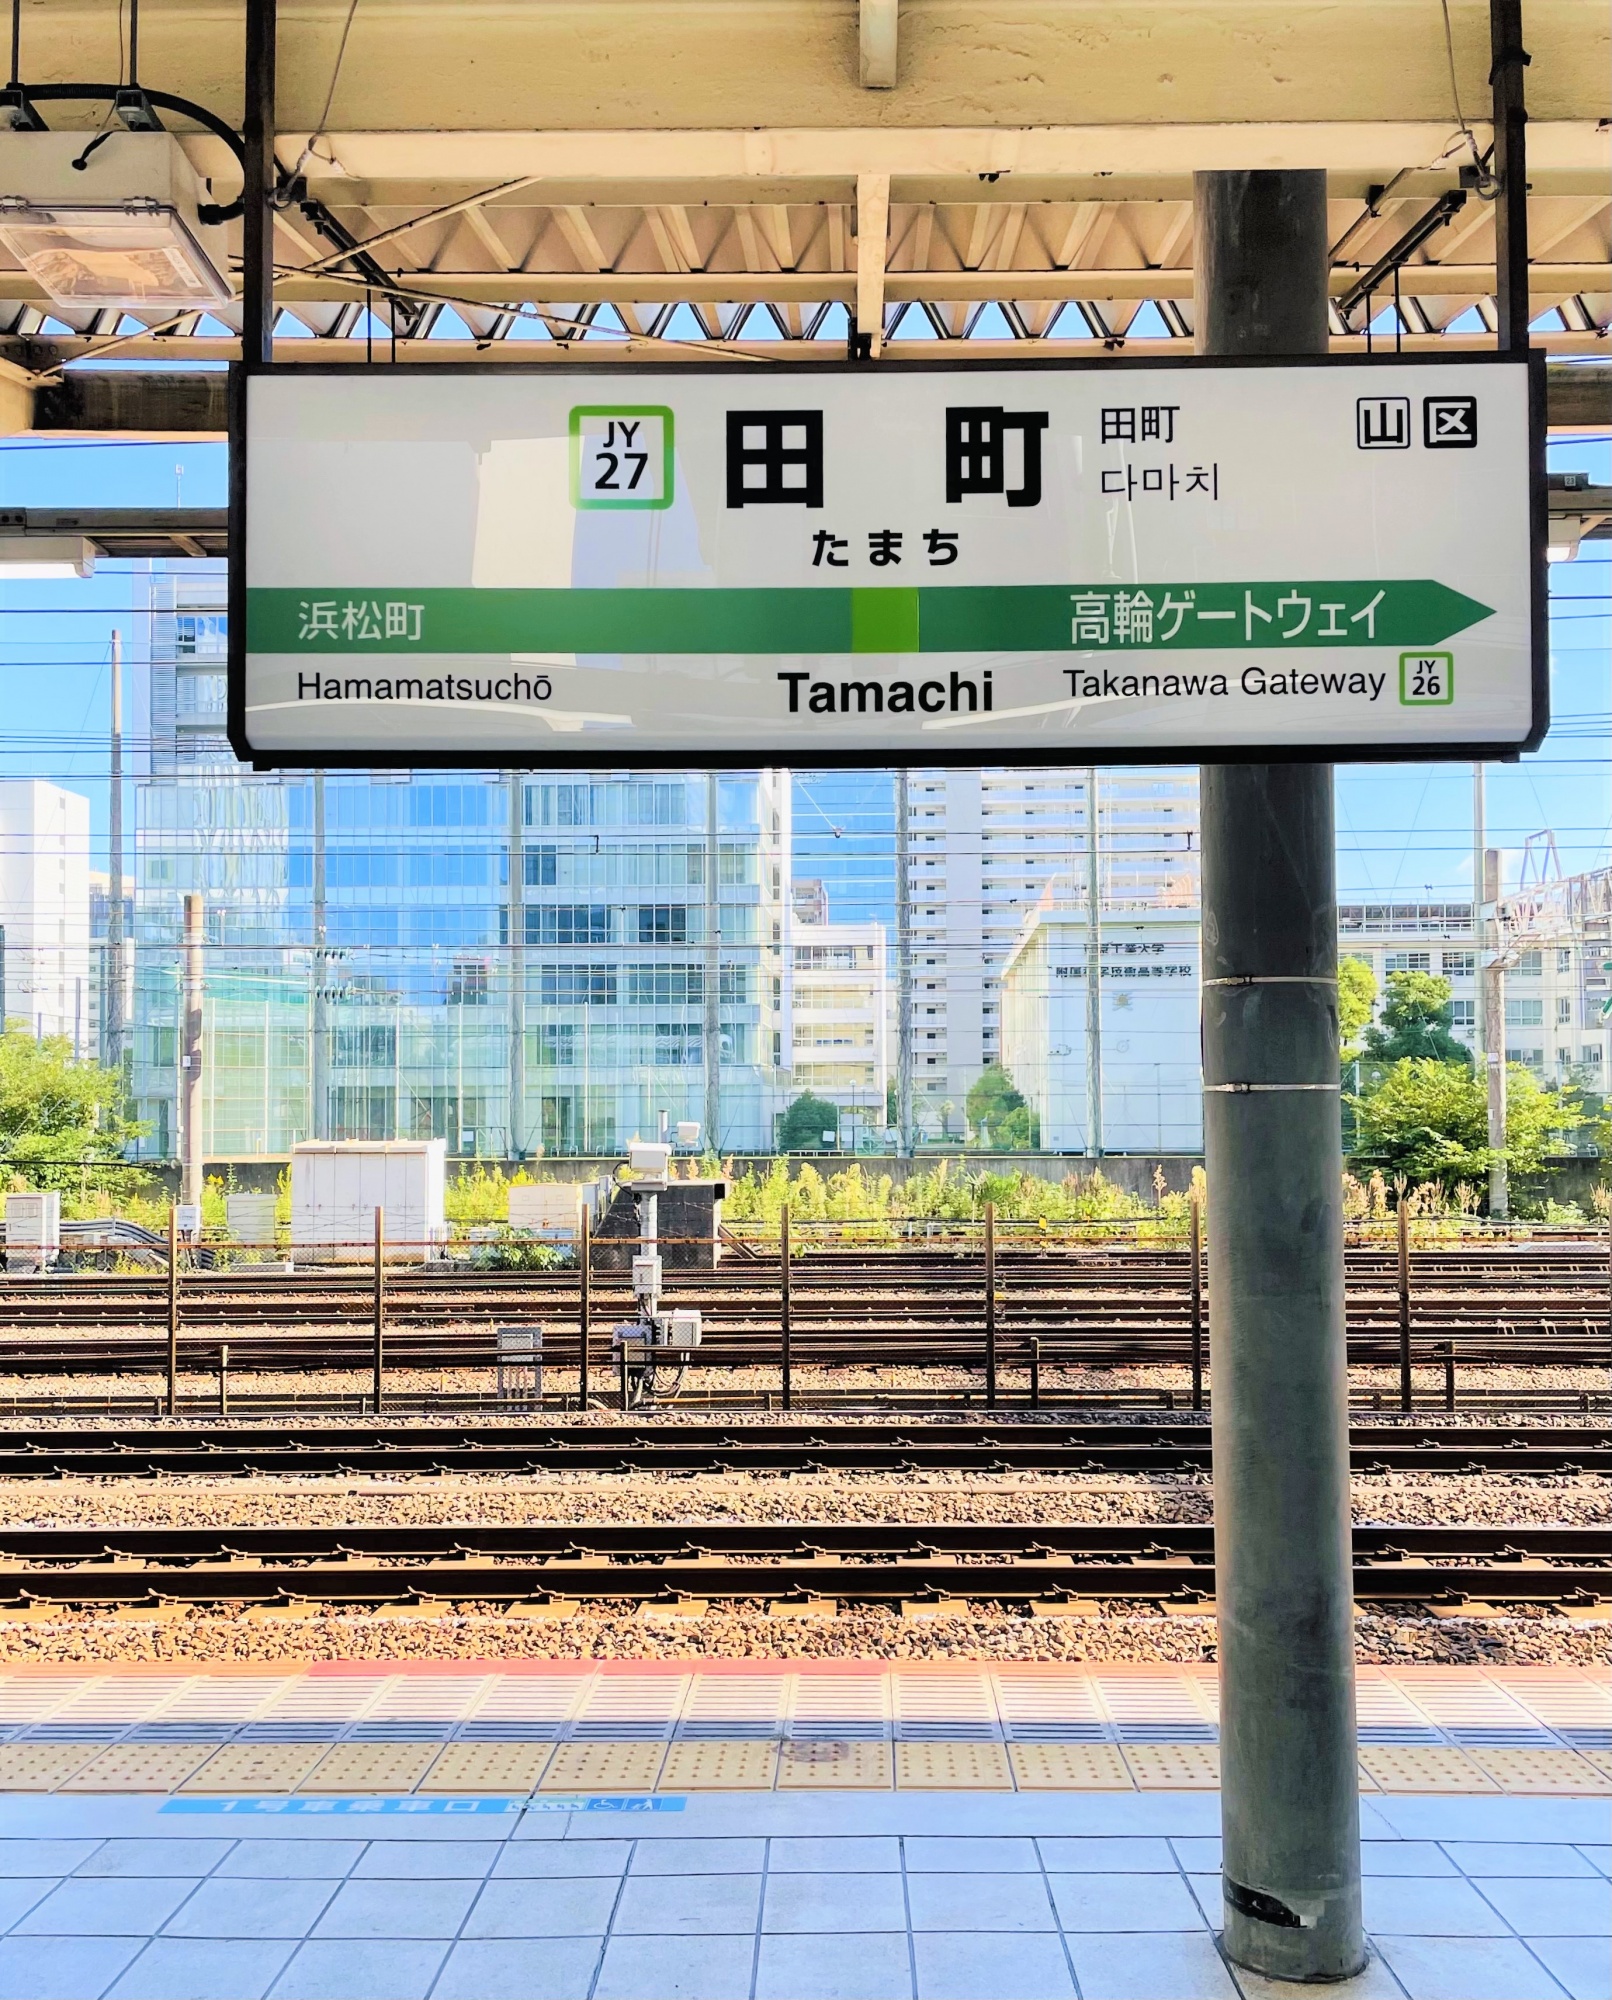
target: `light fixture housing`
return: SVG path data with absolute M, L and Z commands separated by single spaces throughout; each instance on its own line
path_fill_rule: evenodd
M 95 550 L 87 538 L 68 535 L 60 536 L 0 535 L 0 582 L 87 577 L 94 572 Z
M 198 221 L 201 187 L 176 137 L 168 132 L 113 132 L 79 168 L 86 146 L 82 132 L 0 132 L 0 241 L 54 302 L 67 307 L 207 310 L 228 303 L 233 293 L 224 274 L 224 229 Z

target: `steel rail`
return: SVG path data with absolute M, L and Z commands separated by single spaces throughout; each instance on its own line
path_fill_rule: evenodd
M 1112 1424 L 1030 1420 L 1019 1423 L 933 1423 L 733 1425 L 680 1422 L 665 1426 L 433 1424 L 429 1427 L 366 1425 L 59 1429 L 0 1432 L 0 1478 L 144 1478 L 163 1475 L 230 1477 L 248 1474 L 636 1472 L 682 1473 L 947 1470 L 1082 1473 L 1200 1471 L 1210 1467 L 1210 1437 L 1205 1424 Z M 1607 1427 L 1356 1427 L 1351 1434 L 1351 1462 L 1359 1472 L 1400 1471 L 1604 1474 L 1612 1472 L 1612 1430 Z
M 510 1602 L 564 1598 L 639 1599 L 678 1595 L 715 1599 L 822 1596 L 859 1601 L 944 1597 L 1009 1602 L 1059 1597 L 1212 1599 L 1214 1585 L 1213 1530 L 1208 1524 L 725 1524 L 356 1526 L 315 1530 L 277 1527 L 0 1529 L 0 1601 L 14 1605 L 184 1603 L 250 1604 L 292 1598 L 331 1604 L 382 1604 L 406 1600 Z M 1400 1604 L 1480 1602 L 1589 1603 L 1612 1597 L 1612 1528 L 1394 1527 L 1355 1529 L 1354 1589 L 1358 1601 Z

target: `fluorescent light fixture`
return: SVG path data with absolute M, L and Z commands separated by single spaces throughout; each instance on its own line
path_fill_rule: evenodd
M 1551 563 L 1568 562 L 1577 559 L 1582 536 L 1590 523 L 1580 517 L 1551 514 L 1547 544 L 1547 560 Z
M 0 240 L 53 300 L 69 307 L 204 308 L 229 302 L 230 288 L 174 206 L 140 196 L 109 206 L 33 202 L 22 196 L 0 197 Z
M 95 552 L 87 538 L 75 536 L 0 536 L 0 582 L 87 577 L 94 572 Z

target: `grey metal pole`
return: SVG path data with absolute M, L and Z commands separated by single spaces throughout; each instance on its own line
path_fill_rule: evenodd
M 1507 947 L 1500 907 L 1502 857 L 1499 850 L 1490 848 L 1484 851 L 1484 949 L 1480 956 L 1480 1007 L 1484 1016 L 1485 1069 L 1488 1143 L 1494 1157 L 1489 1172 L 1489 1219 L 1505 1221 L 1509 1216 L 1509 1175 L 1506 1155 L 1507 1105 L 1507 1072 L 1505 1017 L 1505 975 Z
M 786 1412 L 792 1408 L 792 1296 L 790 1208 L 786 1201 L 780 1212 L 780 1337 L 781 1405 Z
M 997 1400 L 997 1278 L 995 1220 L 995 1203 L 985 1203 L 984 1222 L 985 1362 L 987 1407 L 994 1410 Z
M 1491 75 L 1494 145 L 1492 169 L 1500 185 L 1495 208 L 1497 343 L 1501 353 L 1520 353 L 1528 350 L 1530 309 L 1525 140 L 1524 71 L 1530 59 L 1522 45 L 1522 0 L 1490 0 Z
M 511 769 L 506 774 L 508 789 L 507 915 L 509 992 L 508 999 L 508 1077 L 509 1107 L 507 1141 L 512 1160 L 524 1161 L 528 1148 L 525 1112 L 525 989 L 526 973 L 524 921 L 524 785 L 521 771 Z
M 310 1013 L 310 1124 L 314 1139 L 329 1138 L 328 1039 L 328 988 L 325 773 L 316 769 L 312 775 L 312 968 L 313 984 Z
M 104 1062 L 122 1078 L 125 1031 L 125 1002 L 123 770 L 122 633 L 115 629 L 112 634 L 110 672 L 109 849 L 106 963 L 103 997 Z
M 1102 1022 L 1102 911 L 1100 853 L 1100 781 L 1097 769 L 1088 767 L 1085 774 L 1086 819 L 1087 987 L 1087 1058 L 1086 1069 L 1087 1101 L 1087 1155 L 1095 1161 L 1104 1153 Z
M 1202 773 L 1205 1123 L 1217 1589 L 1220 1640 L 1224 1943 L 1232 1960 L 1272 1976 L 1303 1980 L 1342 1979 L 1364 1965 L 1355 1730 L 1337 1016 L 1334 824 L 1330 767 L 1296 764 L 1206 766 Z M 1328 341 L 1326 177 L 1322 171 L 1206 173 L 1195 176 L 1198 349 L 1205 354 L 1277 358 L 1326 353 Z
M 374 1413 L 379 1416 L 383 1409 L 385 1354 L 385 1233 L 384 1208 L 377 1206 L 373 1213 L 372 1342 L 372 1400 Z
M 705 1147 L 714 1153 L 721 1147 L 721 1014 L 720 971 L 721 921 L 720 884 L 720 801 L 718 773 L 711 771 L 706 779 L 706 809 L 703 1009 L 704 1073 L 703 1135 Z
M 183 1020 L 181 1086 L 181 1201 L 199 1206 L 204 1195 L 204 1110 L 203 1087 L 205 904 L 201 892 L 186 892 L 183 901 Z
M 912 916 L 910 864 L 910 773 L 904 766 L 896 772 L 896 907 L 897 929 L 897 1121 L 899 1151 L 906 1157 L 913 1155 L 913 1003 Z

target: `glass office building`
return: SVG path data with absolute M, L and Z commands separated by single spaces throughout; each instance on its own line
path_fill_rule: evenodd
M 136 785 L 134 1088 L 148 1156 L 171 1156 L 176 1136 L 183 895 L 196 889 L 206 900 L 204 1092 L 209 1160 L 275 1157 L 302 1138 L 446 1137 L 451 1154 L 497 1158 L 611 1152 L 668 1120 L 699 1119 L 722 1151 L 766 1150 L 787 1091 L 781 1012 L 790 847 L 790 799 L 784 774 L 420 772 L 254 773 L 237 765 L 224 739 L 224 579 L 220 566 L 196 564 L 152 574 L 149 661 L 130 713 L 145 749 Z

